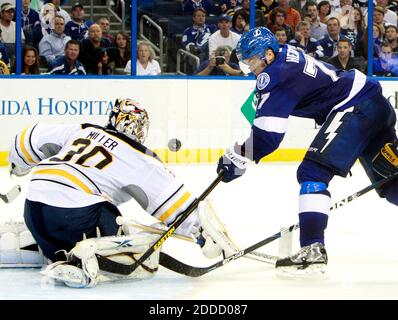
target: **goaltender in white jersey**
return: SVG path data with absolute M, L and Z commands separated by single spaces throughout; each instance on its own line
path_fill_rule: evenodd
M 136 101 L 129 99 L 117 100 L 111 113 L 106 127 L 89 124 L 75 125 L 55 125 L 40 123 L 28 128 L 17 134 L 10 151 L 11 173 L 18 176 L 26 175 L 34 167 L 25 205 L 24 216 L 25 222 L 34 239 L 46 257 L 55 263 L 47 267 L 45 274 L 70 286 L 82 287 L 95 285 L 98 281 L 120 279 L 121 275 L 111 275 L 100 271 L 94 253 L 100 253 L 122 263 L 132 263 L 137 258 L 136 254 L 143 253 L 158 239 L 158 235 L 143 233 L 136 233 L 124 225 L 122 236 L 115 218 L 122 215 L 116 207 L 134 198 L 144 210 L 167 226 L 174 222 L 195 199 L 182 183 L 166 168 L 157 155 L 143 145 L 149 126 L 148 114 Z M 215 217 L 211 217 L 208 210 L 195 210 L 178 228 L 178 233 L 195 237 L 207 257 L 214 258 L 223 252 L 227 256 L 233 254 L 236 249 L 221 233 L 223 228 Z M 158 253 L 154 252 L 146 264 L 136 270 L 140 273 L 153 273 L 157 270 Z M 106 238 L 95 238 L 98 231 Z M 122 248 L 120 244 L 129 241 L 129 245 Z M 134 278 L 138 277 L 136 273 L 127 277 Z M 96 272 L 86 272 L 94 268 Z

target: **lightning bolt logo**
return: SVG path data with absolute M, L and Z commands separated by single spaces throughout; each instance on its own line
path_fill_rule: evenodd
M 341 119 L 345 114 L 347 112 L 351 112 L 354 108 L 355 107 L 350 107 L 352 108 L 347 109 L 343 112 L 338 112 L 328 127 L 325 131 L 325 135 L 326 133 L 327 135 L 325 139 L 327 140 L 325 144 L 321 150 L 320 151 L 321 154 L 326 148 L 333 140 L 337 135 L 338 133 L 336 132 L 342 123 Z

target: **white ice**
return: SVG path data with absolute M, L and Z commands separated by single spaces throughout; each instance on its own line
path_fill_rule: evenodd
M 398 235 L 396 230 L 398 223 L 398 208 L 381 199 L 373 191 L 330 213 L 326 236 L 326 245 L 329 257 L 328 278 L 324 280 L 285 280 L 276 277 L 273 266 L 262 262 L 241 258 L 198 278 L 189 278 L 161 268 L 153 278 L 139 281 L 130 281 L 101 284 L 92 289 L 71 289 L 48 281 L 35 269 L 0 269 L 0 299 L 138 299 L 145 300 L 180 299 L 223 299 L 227 300 L 248 299 L 398 299 Z M 266 164 L 250 166 L 243 177 L 228 184 L 220 183 L 210 195 L 216 210 L 234 238 L 243 248 L 279 232 L 280 227 L 287 227 L 298 222 L 297 211 L 298 204 L 297 197 L 299 188 L 295 176 L 297 163 L 289 164 Z M 215 166 L 201 165 L 191 166 L 170 166 L 173 172 L 184 181 L 187 187 L 198 195 L 216 178 Z M 23 192 L 12 204 L 0 204 L 1 219 L 22 219 L 23 204 L 30 177 L 10 180 L 5 168 L 1 168 L 0 173 L 1 179 L 0 192 L 4 193 L 16 183 L 21 184 Z M 360 165 L 354 165 L 353 176 L 345 179 L 334 178 L 330 186 L 333 203 L 370 184 Z M 188 264 L 203 266 L 216 262 L 204 259 L 197 245 L 174 239 L 168 239 L 163 250 Z M 146 221 L 142 212 L 132 202 L 122 206 L 122 212 L 128 216 L 138 212 L 141 220 Z M 262 253 L 277 254 L 278 240 L 261 248 Z M 298 231 L 294 232 L 293 251 L 298 249 Z

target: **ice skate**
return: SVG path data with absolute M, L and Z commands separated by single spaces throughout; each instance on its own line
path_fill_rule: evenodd
M 275 264 L 277 276 L 288 278 L 298 278 L 303 277 L 320 278 L 324 278 L 326 274 L 326 266 L 328 261 L 327 254 L 326 250 L 323 244 L 318 242 L 312 244 L 308 246 L 302 247 L 300 251 L 292 256 L 277 260 L 276 265 Z

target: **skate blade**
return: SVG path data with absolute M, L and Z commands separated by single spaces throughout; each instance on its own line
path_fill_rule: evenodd
M 318 280 L 323 280 L 328 278 L 327 269 L 327 265 L 313 265 L 308 267 L 304 269 L 299 269 L 295 266 L 290 267 L 276 268 L 276 277 L 283 279 L 295 279 Z

